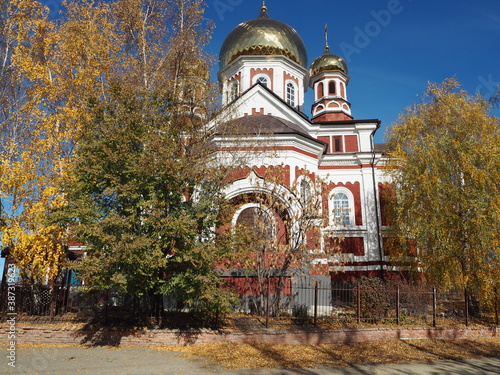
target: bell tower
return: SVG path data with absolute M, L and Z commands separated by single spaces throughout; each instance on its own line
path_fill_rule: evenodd
M 328 44 L 328 32 L 326 24 L 325 26 L 325 49 L 323 55 L 315 59 L 311 65 L 309 70 L 310 78 L 309 85 L 313 89 L 314 97 L 314 103 L 312 106 L 312 122 L 340 121 L 353 119 L 351 113 L 350 104 L 347 100 L 347 87 L 349 80 L 347 65 L 343 58 L 331 53 Z

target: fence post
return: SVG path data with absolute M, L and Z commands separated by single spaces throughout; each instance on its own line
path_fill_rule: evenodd
M 361 322 L 361 292 L 360 285 L 358 282 L 357 287 L 357 323 L 360 324 Z
M 66 281 L 64 284 L 65 289 L 64 290 L 63 310 L 63 313 L 66 313 L 68 310 L 68 305 L 70 289 L 71 281 L 72 271 L 73 270 L 69 269 L 66 276 Z
M 400 287 L 401 286 L 397 285 L 396 298 L 397 296 L 396 307 L 396 324 L 399 325 L 400 325 Z
M 465 303 L 465 325 L 468 326 L 469 324 L 469 298 L 467 288 L 464 289 Z
M 104 325 L 107 326 L 108 324 L 108 310 L 110 294 L 110 290 L 108 288 L 106 291 L 105 312 L 104 310 Z
M 319 292 L 318 283 L 316 280 L 315 285 L 314 304 L 314 327 L 317 327 L 318 309 L 318 296 Z
M 54 289 L 56 288 L 55 286 L 51 286 L 49 290 L 51 291 L 51 296 L 50 311 L 50 320 L 51 322 L 54 318 L 54 317 L 56 306 L 57 291 Z
M 436 289 L 434 286 L 433 291 L 433 327 L 436 327 L 437 322 L 437 296 Z
M 498 305 L 498 290 L 495 286 L 495 323 L 497 327 L 499 324 Z
M 269 326 L 270 307 L 270 278 L 268 278 L 267 292 L 266 303 L 266 314 L 265 327 L 268 328 Z

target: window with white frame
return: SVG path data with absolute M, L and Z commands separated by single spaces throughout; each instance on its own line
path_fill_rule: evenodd
M 229 101 L 233 101 L 238 98 L 239 92 L 239 85 L 238 81 L 235 80 L 231 82 L 229 96 Z
M 336 226 L 350 226 L 353 222 L 352 199 L 349 193 L 343 190 L 337 190 L 332 193 L 331 197 L 332 209 L 330 219 L 331 217 L 331 223 Z
M 290 82 L 288 82 L 286 86 L 286 101 L 290 106 L 295 107 L 296 103 L 296 89 L 294 84 Z
M 269 77 L 265 75 L 261 75 L 257 76 L 255 83 L 260 83 L 265 86 L 269 88 Z
M 316 91 L 316 100 L 317 100 L 321 99 L 324 95 L 324 84 L 321 82 L 317 84 Z

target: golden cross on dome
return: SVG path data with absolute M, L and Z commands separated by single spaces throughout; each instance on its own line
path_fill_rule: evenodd
M 263 12 L 267 11 L 266 0 L 262 0 L 261 12 Z
M 329 52 L 328 35 L 328 24 L 325 24 L 325 52 Z

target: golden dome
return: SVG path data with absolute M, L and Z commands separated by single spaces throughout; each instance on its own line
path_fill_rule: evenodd
M 310 67 L 310 75 L 311 77 L 324 71 L 341 71 L 347 75 L 348 71 L 347 65 L 345 61 L 342 57 L 332 54 L 327 47 L 324 54 L 314 60 Z
M 230 32 L 224 41 L 219 54 L 220 68 L 223 68 L 240 56 L 245 55 L 283 55 L 304 67 L 307 67 L 307 52 L 303 41 L 295 29 L 280 21 L 271 19 L 267 13 L 267 8 L 262 5 L 260 14 L 258 18 L 248 21 L 242 23 Z

